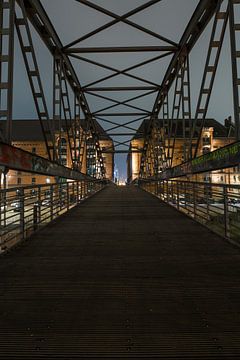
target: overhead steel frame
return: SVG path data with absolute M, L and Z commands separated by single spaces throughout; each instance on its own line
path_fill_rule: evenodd
M 131 102 L 154 93 L 159 90 L 158 84 L 141 77 L 131 74 L 130 71 L 166 57 L 175 53 L 178 49 L 178 44 L 173 41 L 131 21 L 130 17 L 162 1 L 160 0 L 151 0 L 121 16 L 117 15 L 110 11 L 87 0 L 75 0 L 78 2 L 113 18 L 113 20 L 106 24 L 63 47 L 46 13 L 39 0 L 16 0 L 18 3 L 22 2 L 25 6 L 27 15 L 34 26 L 53 55 L 61 58 L 62 65 L 67 68 L 68 73 L 66 75 L 71 86 L 81 94 L 80 104 L 83 105 L 83 112 L 85 117 L 89 119 L 90 127 L 97 144 L 98 142 L 95 131 L 94 122 L 91 120 L 93 115 L 98 116 L 98 120 L 107 122 L 106 117 L 114 117 L 119 116 L 126 117 L 131 116 L 135 117 L 140 115 L 146 117 L 150 115 L 151 111 L 132 105 Z M 151 36 L 156 39 L 164 42 L 164 45 L 154 46 L 109 47 L 93 48 L 89 48 L 75 47 L 75 45 L 108 28 L 120 22 L 124 23 L 131 27 Z M 105 52 L 109 52 L 113 53 L 118 52 L 149 52 L 160 52 L 160 54 L 147 60 L 122 70 L 107 66 L 80 56 L 81 53 Z M 69 56 L 73 57 L 78 59 L 106 69 L 112 71 L 113 74 L 85 86 L 81 87 L 70 61 Z M 143 94 L 133 97 L 125 101 L 118 101 L 105 96 L 104 99 L 113 102 L 112 106 L 102 109 L 94 114 L 91 113 L 88 107 L 84 93 L 87 93 L 102 98 L 104 97 L 99 95 L 99 91 L 132 91 L 143 90 Z M 119 74 L 146 84 L 146 86 L 106 87 L 96 88 L 96 84 L 118 76 Z M 105 113 L 105 111 L 118 107 L 122 105 L 129 109 L 133 109 L 140 112 Z M 97 145 L 100 166 L 103 170 L 102 160 L 99 145 Z M 57 148 L 53 153 L 53 159 L 57 157 Z M 74 167 L 77 161 L 74 161 L 77 151 L 72 158 Z M 120 126 L 126 130 L 127 123 Z M 115 141 L 115 146 L 119 146 L 119 142 Z M 116 122 L 112 123 L 116 126 L 120 125 Z M 47 147 L 51 148 L 54 146 L 50 145 Z M 136 123 L 140 120 L 136 119 Z
M 94 113 L 94 115 L 99 122 L 112 123 L 116 128 L 129 129 L 128 122 L 121 124 L 107 120 L 108 117 L 136 117 L 141 115 L 145 118 L 151 116 L 151 111 L 132 105 L 131 102 L 157 92 L 160 88 L 159 85 L 140 76 L 133 75 L 131 71 L 164 58 L 175 53 L 178 48 L 178 44 L 173 41 L 142 26 L 130 20 L 130 17 L 162 1 L 160 0 L 151 0 L 121 16 L 118 15 L 106 9 L 87 0 L 75 0 L 78 2 L 112 18 L 113 20 L 91 32 L 75 40 L 64 47 L 63 52 L 71 57 L 104 69 L 111 71 L 113 73 L 82 87 L 83 92 L 99 98 L 107 100 L 113 103 L 113 104 Z M 87 48 L 76 46 L 83 41 L 121 22 L 158 40 L 163 41 L 165 45 L 155 46 L 103 47 L 87 47 Z M 121 70 L 81 56 L 81 54 L 92 53 L 135 53 L 140 52 L 144 53 L 149 52 L 160 52 L 160 54 L 147 60 L 143 61 L 125 69 Z M 95 86 L 98 84 L 114 78 L 120 75 L 123 75 L 128 78 L 136 80 L 146 84 L 146 86 L 123 86 L 121 87 L 115 86 L 108 87 L 104 86 Z M 145 92 L 140 95 L 132 97 L 124 101 L 119 101 L 108 96 L 102 95 L 103 92 L 124 91 L 138 91 L 140 90 Z M 117 112 L 119 105 L 124 105 L 129 112 Z M 119 142 L 115 140 L 114 133 L 110 133 L 113 138 L 115 147 L 119 146 Z M 130 122 L 138 124 L 139 119 Z M 114 112 L 104 112 L 114 108 Z M 130 144 L 130 139 L 122 144 Z M 130 112 L 130 109 L 136 110 L 140 112 Z M 114 130 L 108 129 L 107 132 Z M 117 136 L 125 136 L 124 132 L 122 135 Z M 136 129 L 131 128 L 136 132 Z
M 181 82 L 180 95 L 180 101 L 183 117 L 191 111 L 184 111 L 184 101 L 190 102 L 189 79 L 189 71 L 186 67 L 188 55 L 212 17 L 217 12 L 216 20 L 224 20 L 222 34 L 224 35 L 228 14 L 218 11 L 223 0 L 201 0 L 189 23 L 179 44 L 172 41 L 129 20 L 129 17 L 152 6 L 162 0 L 151 0 L 126 14 L 119 16 L 87 0 L 75 0 L 78 2 L 113 18 L 113 20 L 88 34 L 63 47 L 46 13 L 39 0 L 15 0 L 21 6 L 53 56 L 58 56 L 61 62 L 65 77 L 75 95 L 75 105 L 80 106 L 86 119 L 91 133 L 96 143 L 97 155 L 102 173 L 104 173 L 103 162 L 94 120 L 87 103 L 84 93 L 86 93 L 112 101 L 115 105 L 103 109 L 95 113 L 95 117 L 116 126 L 110 130 L 120 127 L 131 129 L 127 124 L 120 124 L 101 118 L 101 116 L 138 116 L 143 114 L 143 118 L 152 115 L 145 136 L 146 140 L 144 145 L 141 166 L 142 171 L 147 157 L 152 132 L 161 109 L 165 106 L 168 93 L 175 79 L 181 76 Z M 144 47 L 89 48 L 73 47 L 78 43 L 118 23 L 122 22 L 136 29 L 167 43 L 167 46 Z M 89 52 L 137 52 L 158 51 L 165 53 L 124 70 L 120 70 L 95 62 L 85 59 L 77 54 Z M 239 54 L 236 42 L 236 34 L 240 29 L 239 24 L 235 24 L 234 9 L 239 4 L 239 0 L 229 0 L 231 43 L 233 70 L 233 79 L 236 138 L 239 139 L 239 81 L 237 69 Z M 174 54 L 161 86 L 142 78 L 129 74 L 129 71 L 166 56 Z M 153 93 L 159 91 L 152 112 L 129 104 L 135 99 L 145 96 L 149 93 L 121 102 L 95 93 L 101 91 L 127 91 L 145 90 Z M 85 61 L 112 71 L 112 75 L 82 87 L 70 62 L 69 56 Z M 160 136 L 161 150 L 162 157 L 160 166 L 163 170 L 169 166 L 171 158 L 174 153 L 174 147 L 169 140 L 173 127 L 169 117 L 163 109 L 164 133 Z M 121 74 L 144 82 L 149 86 L 113 87 L 95 87 L 96 84 Z M 192 156 L 193 143 L 192 138 L 197 127 L 199 134 L 204 122 L 203 108 L 198 108 L 203 115 L 200 128 L 198 125 L 196 116 L 194 125 L 188 140 L 186 134 L 186 122 L 183 130 L 186 144 L 189 144 L 190 149 L 187 153 Z M 56 160 L 58 152 L 54 148 L 54 142 L 50 140 L 54 127 L 44 128 L 49 157 Z M 133 113 L 105 113 L 103 112 L 120 105 L 140 111 Z M 11 85 L 8 89 L 9 108 L 8 121 L 8 133 L 11 133 L 11 119 L 9 115 L 11 111 Z M 72 134 L 68 134 L 70 139 L 76 138 L 76 130 L 79 122 L 75 116 L 73 127 L 69 127 Z M 221 51 L 222 41 L 211 40 L 210 49 L 215 48 Z M 1 68 L 4 61 L 9 63 L 9 69 L 14 68 L 9 56 L 3 56 L 1 60 Z M 14 1 L 1 1 L 2 8 L 10 6 L 13 12 Z M 206 65 L 205 73 L 208 72 L 212 73 L 214 79 L 216 68 L 214 63 L 214 69 Z M 188 75 L 188 94 L 183 93 L 186 82 L 184 76 L 185 71 Z M 82 151 L 76 151 L 76 141 L 74 147 L 73 166 L 75 166 L 77 155 Z M 203 94 L 210 96 L 211 90 L 202 87 Z M 155 145 L 150 151 L 152 159 L 156 162 L 156 155 L 153 151 Z M 44 100 L 42 95 L 35 91 L 35 98 Z M 29 52 L 31 47 L 23 45 L 23 51 Z M 45 111 L 40 113 L 40 117 L 47 118 Z M 127 142 L 116 142 L 117 146 L 121 144 L 126 145 Z M 1 90 L 6 89 L 6 84 L 1 84 Z M 168 143 L 168 150 L 166 156 L 166 139 Z M 7 83 L 12 84 L 11 75 Z M 19 27 L 24 20 L 20 19 Z M 171 156 L 168 155 L 172 146 Z M 195 157 L 198 143 L 195 147 Z M 12 41 L 13 47 L 13 37 L 9 37 Z M 29 77 L 34 75 L 30 72 Z M 65 119 L 67 124 L 70 122 Z
M 1 135 L 7 143 L 11 142 L 12 125 L 13 93 L 13 70 L 14 62 L 13 64 L 14 52 L 14 24 L 15 4 L 15 0 L 1 0 L 0 3 L 0 118 L 6 121 L 6 133 Z
M 213 87 L 227 23 L 229 17 L 232 61 L 234 113 L 235 115 L 235 137 L 238 142 L 240 140 L 239 131 L 240 126 L 239 119 L 240 112 L 239 101 L 239 85 L 240 87 L 239 66 L 240 52 L 237 48 L 236 34 L 240 31 L 240 23 L 236 23 L 237 6 L 240 7 L 240 0 L 218 0 L 206 1 L 202 0 L 199 4 L 188 25 L 180 42 L 179 51 L 176 52 L 170 64 L 160 88 L 145 135 L 145 142 L 141 162 L 140 177 L 152 176 L 146 173 L 145 169 L 147 158 L 147 153 L 151 144 L 154 140 L 154 126 L 155 120 L 159 115 L 164 106 L 165 100 L 175 80 L 176 81 L 175 88 L 174 102 L 170 124 L 164 124 L 165 132 L 172 136 L 174 131 L 176 134 L 181 103 L 182 109 L 183 125 L 185 147 L 187 149 L 183 161 L 189 160 L 190 162 L 184 163 L 182 168 L 188 169 L 191 168 L 191 159 L 197 157 L 200 139 Z M 197 40 L 208 24 L 215 14 L 204 73 L 194 120 L 192 124 L 186 123 L 186 115 L 190 119 L 191 104 L 190 97 L 190 86 L 189 71 L 186 67 L 188 57 Z M 169 139 L 165 143 L 166 151 L 171 160 L 167 168 L 171 168 L 172 161 L 174 153 L 174 146 L 175 136 L 173 136 L 173 143 Z M 161 173 L 155 175 L 160 178 L 166 178 L 179 171 L 166 170 Z M 181 66 L 189 74 L 186 82 L 181 75 Z M 221 163 L 221 168 L 230 166 L 226 158 L 225 164 Z M 188 87 L 188 94 L 185 96 L 183 89 L 184 85 Z M 188 111 L 184 111 L 184 100 L 188 103 Z M 178 80 L 181 79 L 181 84 L 178 88 Z M 182 177 L 185 171 L 181 171 Z M 177 114 L 173 114 L 176 109 Z

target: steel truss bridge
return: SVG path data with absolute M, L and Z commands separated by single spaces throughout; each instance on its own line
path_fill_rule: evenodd
M 240 0 L 199 0 L 178 42 L 134 21 L 135 16 L 166 5 L 167 0 L 149 0 L 121 15 L 101 5 L 95 0 L 71 0 L 78 8 L 83 7 L 109 19 L 102 25 L 67 42 L 62 41 L 44 0 L 0 0 L 0 122 L 5 125 L 0 129 L 0 169 L 1 175 L 0 210 L 0 352 L 4 359 L 36 358 L 61 359 L 121 359 L 236 359 L 240 358 L 239 303 L 240 186 L 228 182 L 218 183 L 199 181 L 199 175 L 240 167 Z M 227 37 L 229 44 L 231 71 L 233 114 L 227 144 L 213 151 L 201 154 L 202 135 L 206 125 L 209 107 L 216 84 L 216 77 Z M 15 104 L 14 77 L 18 50 L 22 57 L 45 147 L 47 158 L 15 146 L 13 136 L 14 124 L 13 115 Z M 130 156 L 136 152 L 139 157 L 139 174 L 127 187 L 118 187 L 106 178 L 105 154 L 126 154 Z M 155 41 L 158 45 L 120 45 L 110 46 L 102 40 L 98 46 L 84 46 L 84 41 L 122 25 Z M 191 54 L 209 28 L 210 32 L 197 100 L 193 100 L 193 78 L 191 68 Z M 54 177 L 56 182 L 25 186 L 7 187 L 6 178 L 9 170 L 25 173 Z M 52 64 L 51 102 L 44 82 L 39 55 L 35 44 L 36 34 L 50 55 Z M 79 71 L 79 64 L 91 65 L 94 71 L 103 70 L 107 75 L 82 84 L 83 72 Z M 163 63 L 167 66 L 161 82 L 150 80 L 144 70 Z M 94 153 L 93 170 L 91 175 L 83 168 L 88 144 Z M 62 135 L 70 152 L 70 167 L 63 160 Z M 99 60 L 104 55 L 119 55 L 117 64 Z M 101 147 L 102 130 L 113 143 L 110 147 Z M 178 134 L 182 140 L 182 157 L 176 164 Z M 133 148 L 132 141 L 137 134 L 142 140 L 141 147 Z M 133 62 L 127 67 L 121 62 L 123 54 Z M 149 107 L 142 105 L 149 96 L 153 100 Z M 89 99 L 101 104 L 99 109 L 91 105 Z M 139 133 L 140 122 L 147 125 Z M 126 84 L 117 81 L 126 78 Z M 145 56 L 139 61 L 138 55 Z
M 235 133 L 236 147 L 239 140 L 239 82 L 238 67 L 239 51 L 237 43 L 239 32 L 236 14 L 239 6 L 238 1 L 200 1 L 195 10 L 178 44 L 130 20 L 132 16 L 145 11 L 161 1 L 155 0 L 149 1 L 125 14 L 120 16 L 87 0 L 80 0 L 76 2 L 108 16 L 113 20 L 64 46 L 40 1 L 21 1 L 1 1 L 1 81 L 0 86 L 1 102 L 0 117 L 7 125 L 2 136 L 2 153 L 18 151 L 20 157 L 25 155 L 19 150 L 8 148 L 11 144 L 12 136 L 13 83 L 14 61 L 14 28 L 20 45 L 39 121 L 41 126 L 49 161 L 54 163 L 54 168 L 58 175 L 66 170 L 57 168 L 57 164 L 62 165 L 55 133 L 61 131 L 63 124 L 67 132 L 68 143 L 71 150 L 71 170 L 81 172 L 82 160 L 82 150 L 87 138 L 91 137 L 96 147 L 96 173 L 98 178 L 104 178 L 105 174 L 101 149 L 99 145 L 99 136 L 95 120 L 111 126 L 107 131 L 114 140 L 115 153 L 129 151 L 130 138 L 137 129 L 133 126 L 141 120 L 149 119 L 147 128 L 145 129 L 139 177 L 171 178 L 177 174 L 184 175 L 185 170 L 173 169 L 172 164 L 175 153 L 175 141 L 178 129 L 178 119 L 183 119 L 182 134 L 184 141 L 184 169 L 191 167 L 193 159 L 197 157 L 201 135 L 204 127 L 226 29 L 229 23 L 230 34 L 234 112 L 233 126 Z M 158 40 L 162 46 L 125 46 L 107 47 L 103 45 L 98 47 L 80 47 L 83 41 L 119 23 L 123 23 Z M 212 29 L 197 105 L 191 103 L 191 82 L 189 64 L 189 57 L 199 38 L 214 17 Z M 53 98 L 53 116 L 50 118 L 39 67 L 39 63 L 33 43 L 31 25 L 35 29 L 52 56 L 54 65 Z M 157 55 L 123 70 L 89 59 L 83 54 L 102 53 L 144 53 L 157 53 Z M 81 74 L 77 73 L 70 59 L 77 59 L 99 68 L 112 71 L 112 74 L 81 87 Z M 131 71 L 146 66 L 158 60 L 160 65 L 165 58 L 169 58 L 168 68 L 161 84 L 156 84 L 144 78 L 133 75 Z M 238 165 L 239 148 L 236 153 L 226 150 L 228 154 L 216 163 L 202 159 L 201 164 L 201 172 Z M 86 97 L 87 94 L 106 101 L 112 101 L 112 105 L 91 113 Z M 124 86 L 103 86 L 110 79 L 116 79 L 119 74 L 146 85 Z M 156 97 L 153 108 L 145 109 L 132 105 L 134 101 L 145 97 L 151 94 Z M 17 168 L 22 171 L 28 170 L 16 163 L 17 156 L 12 156 L 11 160 L 1 159 L 1 165 L 7 168 Z M 124 92 L 131 97 L 124 101 L 118 101 L 106 95 L 106 92 Z M 134 118 L 133 120 L 122 123 L 108 120 L 109 117 Z M 169 94 L 174 87 L 174 92 L 171 101 Z M 128 134 L 128 140 L 119 141 L 120 135 L 125 139 Z M 119 107 L 125 107 L 125 112 L 118 111 Z M 74 107 L 70 103 L 74 95 Z M 162 120 L 161 131 L 158 119 Z M 81 174 L 75 174 L 74 179 Z M 200 171 L 194 167 L 193 171 Z M 73 174 L 67 176 L 72 179 Z

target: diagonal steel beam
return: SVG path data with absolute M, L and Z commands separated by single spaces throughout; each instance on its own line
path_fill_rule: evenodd
M 82 88 L 83 90 L 87 88 L 91 88 L 92 86 L 97 84 L 100 83 L 104 82 L 117 76 L 117 75 L 121 75 L 121 73 L 119 74 L 115 73 L 117 74 L 113 74 L 106 76 L 108 77 L 100 78 L 100 79 L 86 85 Z M 133 79 L 139 81 L 143 83 L 157 87 L 158 85 L 158 84 L 151 81 L 145 79 L 141 77 L 140 77 L 127 73 L 122 74 Z
M 163 54 L 134 65 L 123 70 L 120 70 L 100 63 L 92 60 L 87 59 L 77 55 L 71 54 L 68 55 L 70 56 L 77 59 L 105 69 L 114 72 L 113 74 L 109 75 L 89 84 L 84 86 L 83 89 L 87 87 L 89 87 L 113 78 L 119 75 L 124 75 L 128 77 L 133 78 L 140 81 L 146 81 L 148 80 L 141 78 L 143 77 L 137 77 L 133 75 L 128 73 L 128 72 L 133 70 L 142 66 L 144 66 L 150 63 L 161 59 L 173 54 L 173 52 L 168 52 L 164 54 Z
M 114 105 L 108 107 L 100 110 L 94 113 L 93 114 L 93 115 L 97 115 L 98 113 L 114 107 L 116 107 L 120 105 L 123 105 L 132 109 L 135 109 L 146 112 L 148 110 L 143 109 L 130 105 L 126 104 L 129 102 L 141 97 L 143 97 L 149 94 L 156 92 L 157 91 L 152 91 L 145 94 L 143 94 L 138 96 L 134 98 L 132 98 L 123 102 L 120 102 L 111 98 L 89 92 L 87 94 L 94 96 L 98 98 L 99 98 L 110 101 L 114 103 Z
M 137 130 L 133 128 L 125 125 L 126 124 L 119 124 L 115 122 L 108 120 L 105 119 L 97 116 L 95 118 L 100 121 L 102 121 L 110 124 L 115 125 L 115 127 L 105 130 L 107 132 L 116 128 L 123 127 L 121 128 L 125 128 L 132 131 L 136 131 Z
M 107 29 L 120 22 L 124 22 L 133 27 L 150 35 L 174 46 L 179 46 L 175 42 L 149 30 L 137 24 L 136 24 L 129 20 L 126 20 L 130 17 L 152 6 L 157 3 L 163 0 L 152 0 L 136 8 L 121 16 L 115 14 L 101 7 L 86 0 L 76 0 L 76 1 L 96 10 L 106 15 L 114 18 L 114 20 L 100 27 L 76 40 L 65 46 L 65 48 L 68 48 L 99 33 L 102 31 Z
M 217 8 L 219 1 L 217 0 L 200 0 L 198 5 L 192 17 L 189 22 L 181 39 L 179 45 L 179 50 L 175 54 L 172 60 L 169 65 L 164 78 L 161 85 L 160 90 L 155 102 L 152 112 L 154 114 L 158 114 L 162 106 L 162 101 L 163 99 L 162 94 L 163 88 L 166 95 L 177 75 L 179 58 L 183 52 L 188 55 L 196 43 L 202 33 L 207 26 L 209 22 L 212 18 Z
M 133 97 L 124 101 L 124 103 L 127 103 L 145 96 L 150 95 L 156 92 L 158 90 L 152 90 L 150 91 L 149 91 L 140 95 Z M 112 98 L 98 94 L 92 93 L 91 91 L 87 91 L 86 93 L 93 96 L 114 102 L 114 103 L 118 103 L 118 101 Z
M 57 54 L 62 58 L 64 62 L 67 69 L 67 78 L 70 85 L 74 93 L 78 93 L 80 97 L 81 107 L 85 116 L 87 117 L 91 114 L 90 109 L 84 94 L 81 89 L 81 85 L 78 77 L 67 55 L 62 52 L 63 45 L 57 33 L 46 12 L 44 8 L 39 0 L 23 0 L 26 9 L 27 15 L 33 26 L 41 38 L 43 42 L 47 47 L 53 56 Z
M 156 61 L 173 54 L 173 52 L 171 51 L 164 54 L 162 54 L 144 61 L 136 64 L 130 67 L 123 69 L 125 70 L 120 70 L 110 66 L 94 61 L 90 59 L 85 58 L 78 55 L 73 54 L 69 54 L 69 56 L 70 56 L 77 59 L 105 69 L 111 71 L 115 72 L 118 74 L 123 74 L 127 72 L 135 69 L 148 64 L 152 62 Z
M 179 49 L 174 55 L 170 63 L 163 80 L 154 105 L 153 107 L 151 119 L 150 120 L 146 132 L 144 149 L 145 149 L 142 155 L 141 164 L 140 174 L 143 174 L 144 163 L 146 159 L 148 144 L 151 134 L 153 128 L 154 120 L 155 116 L 157 116 L 162 108 L 166 97 L 178 73 L 178 68 L 179 60 L 184 53 L 186 57 L 190 53 L 192 49 L 197 42 L 200 36 L 212 18 L 221 0 L 200 0 L 193 15 L 188 24 L 180 41 L 179 45 Z
M 151 91 L 134 97 L 124 101 L 120 102 L 116 100 L 109 98 L 105 97 L 89 92 L 87 93 L 90 94 L 93 96 L 96 96 L 101 98 L 105 98 L 107 100 L 114 102 L 115 104 L 102 109 L 94 113 L 94 115 L 98 114 L 100 112 L 114 108 L 120 105 L 122 105 L 137 109 L 142 111 L 146 111 L 146 110 L 127 104 L 130 102 L 154 93 L 157 91 Z
M 44 8 L 39 0 L 23 0 L 28 18 L 50 52 L 54 56 L 58 55 L 62 59 L 64 66 L 66 70 L 66 79 L 70 86 L 72 90 L 74 95 L 82 109 L 83 113 L 89 124 L 89 127 L 92 135 L 96 141 L 97 156 L 100 166 L 101 171 L 103 177 L 105 172 L 104 169 L 103 160 L 99 143 L 99 135 L 97 130 L 96 125 L 93 120 L 91 112 L 84 93 L 81 88 L 81 84 L 77 75 L 70 60 L 66 54 L 64 54 L 62 50 L 63 46 L 52 23 L 51 22 Z M 15 0 L 18 2 L 19 4 L 19 0 Z
M 129 148 L 129 144 L 131 140 L 130 138 L 129 140 L 128 140 L 124 142 L 119 142 L 115 140 L 114 141 L 114 146 L 115 148 L 120 146 L 124 146 L 128 148 Z
M 127 125 L 131 125 L 130 124 L 138 122 L 147 118 L 146 116 L 142 116 L 144 117 L 140 117 L 136 119 L 129 121 L 123 124 L 116 124 L 116 126 L 112 128 L 105 130 L 108 132 L 116 129 L 119 128 L 123 127 L 124 128 L 130 128 Z M 133 130 L 136 132 L 136 129 L 131 128 Z

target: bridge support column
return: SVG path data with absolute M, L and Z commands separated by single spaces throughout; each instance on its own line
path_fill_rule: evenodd
M 2 140 L 10 144 L 12 137 L 12 119 L 13 97 L 13 77 L 14 55 L 14 24 L 15 4 L 15 0 L 0 0 L 0 119 L 6 121 L 6 128 L 5 133 L 2 134 Z

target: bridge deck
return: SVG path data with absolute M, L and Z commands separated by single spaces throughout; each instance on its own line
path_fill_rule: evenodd
M 5 359 L 51 358 L 58 359 L 112 358 L 204 359 L 240 359 L 240 251 L 190 219 L 137 188 L 121 188 L 109 187 L 37 234 L 31 240 L 0 259 L 0 358 Z

